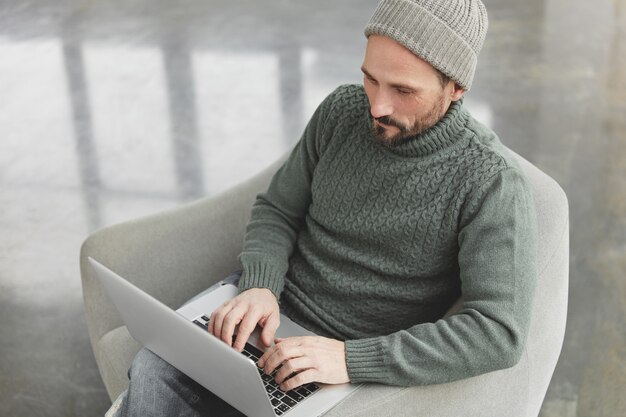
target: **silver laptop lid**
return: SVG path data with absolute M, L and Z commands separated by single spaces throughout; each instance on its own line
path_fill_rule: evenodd
M 234 407 L 248 416 L 271 417 L 275 416 L 272 406 L 263 387 L 263 383 L 254 363 L 212 335 L 197 326 L 90 257 L 89 261 L 123 319 L 133 337 L 149 349 Z M 241 401 L 243 395 L 247 401 Z

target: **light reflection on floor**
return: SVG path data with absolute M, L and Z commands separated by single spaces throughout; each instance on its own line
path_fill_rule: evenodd
M 214 195 L 253 175 L 295 144 L 302 129 L 319 102 L 338 85 L 362 80 L 359 69 L 365 42 L 361 32 L 377 0 L 263 2 L 242 1 L 134 2 L 68 2 L 43 4 L 13 0 L 0 3 L 0 303 L 0 416 L 101 416 L 109 404 L 90 349 L 83 316 L 77 253 L 84 236 L 103 226 L 173 207 L 206 195 Z M 626 16 L 625 0 L 485 1 L 490 14 L 490 33 L 482 54 L 475 83 L 465 102 L 475 116 L 496 130 L 504 142 L 554 177 L 569 193 L 571 216 L 571 288 L 569 320 L 563 353 L 542 410 L 542 417 L 626 415 L 626 403 L 620 391 L 626 384 L 626 289 L 622 278 L 626 265 Z

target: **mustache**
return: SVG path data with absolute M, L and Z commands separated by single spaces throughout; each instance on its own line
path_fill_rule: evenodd
M 403 132 L 405 132 L 409 130 L 403 125 L 393 119 L 389 116 L 381 116 L 383 117 L 374 118 L 374 121 L 375 120 L 386 125 L 388 125 L 396 127 L 402 131 Z

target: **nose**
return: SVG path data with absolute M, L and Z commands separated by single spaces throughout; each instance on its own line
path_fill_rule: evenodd
M 393 112 L 393 105 L 389 96 L 382 91 L 380 88 L 373 96 L 370 104 L 371 106 L 371 115 L 375 118 L 386 116 L 390 116 Z

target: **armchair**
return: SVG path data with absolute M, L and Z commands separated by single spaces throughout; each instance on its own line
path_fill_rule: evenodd
M 267 187 L 272 176 L 285 159 L 285 156 L 251 179 L 217 196 L 203 199 L 176 209 L 104 228 L 87 237 L 81 249 L 80 262 L 85 307 L 90 340 L 101 375 L 111 400 L 115 398 L 128 386 L 127 371 L 140 345 L 132 338 L 96 278 L 87 261 L 88 256 L 95 258 L 174 309 L 199 292 L 225 277 L 239 266 L 236 257 L 242 248 L 244 231 L 255 195 Z M 538 415 L 561 350 L 565 329 L 568 295 L 569 229 L 567 199 L 561 187 L 551 178 L 514 152 L 533 188 L 538 220 L 538 278 L 528 341 L 520 362 L 511 368 L 445 384 L 396 390 L 372 408 L 366 414 L 360 411 L 360 406 L 367 407 L 367 395 L 357 409 L 340 404 L 328 412 L 328 416 L 364 415 L 377 416 L 423 415 L 427 416 L 534 417 Z M 447 314 L 451 314 L 463 304 L 459 299 Z

